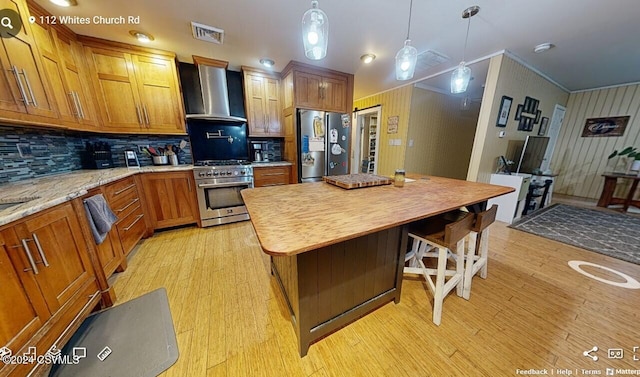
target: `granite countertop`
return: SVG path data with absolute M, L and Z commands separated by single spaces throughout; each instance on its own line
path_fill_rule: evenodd
M 252 223 L 264 252 L 273 256 L 293 255 L 344 241 L 375 232 L 415 221 L 464 206 L 478 203 L 514 191 L 514 188 L 438 177 L 415 177 L 419 179 L 409 181 L 401 188 L 390 185 L 362 188 L 348 190 L 321 182 L 265 187 L 241 190 L 241 194 L 250 215 Z
M 137 174 L 147 172 L 160 172 L 193 170 L 193 165 L 180 165 L 176 166 L 167 165 L 163 166 L 148 166 L 139 168 L 121 168 L 90 170 L 81 170 L 11 183 L 0 185 L 0 226 L 7 224 L 46 209 L 84 195 L 91 189 Z M 2 209 L 2 204 L 21 202 L 22 203 Z

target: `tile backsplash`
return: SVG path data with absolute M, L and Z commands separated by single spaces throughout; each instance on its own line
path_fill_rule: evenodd
M 149 145 L 155 147 L 164 147 L 169 144 L 178 146 L 182 140 L 189 141 L 188 136 L 122 135 L 95 134 L 48 129 L 4 126 L 0 126 L 0 184 L 34 178 L 40 176 L 66 172 L 82 169 L 80 158 L 80 152 L 84 150 L 86 142 L 106 142 L 111 146 L 114 165 L 118 167 L 126 166 L 124 159 L 124 150 L 131 149 L 136 150 L 141 166 L 152 165 L 151 158 L 137 152 L 139 145 Z M 178 154 L 179 162 L 188 164 L 192 163 L 190 146 L 188 143 L 184 150 Z M 23 157 L 19 153 L 18 145 L 22 149 Z

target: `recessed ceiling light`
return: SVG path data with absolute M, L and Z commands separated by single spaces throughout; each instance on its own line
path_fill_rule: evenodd
M 550 43 L 546 42 L 548 43 L 543 43 L 538 45 L 534 47 L 533 51 L 536 53 L 540 53 L 548 50 L 554 47 L 556 47 L 551 43 Z
M 261 60 L 260 58 L 260 63 L 264 66 L 269 68 L 273 67 L 275 63 L 274 60 L 267 58 L 262 58 Z
M 153 36 L 149 34 L 134 30 L 130 30 L 132 31 L 129 31 L 129 34 L 136 38 L 140 42 L 144 43 L 148 43 L 154 40 Z
M 365 54 L 360 57 L 361 61 L 365 64 L 370 64 L 376 57 L 376 55 L 372 54 Z
M 77 4 L 76 0 L 50 0 L 50 2 L 56 5 L 64 7 L 74 6 L 78 5 Z

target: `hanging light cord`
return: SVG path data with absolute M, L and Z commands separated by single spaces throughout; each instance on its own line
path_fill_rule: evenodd
M 463 53 L 463 61 L 466 61 L 466 51 L 470 26 L 471 16 L 472 18 L 471 12 L 469 12 L 467 13 L 468 17 L 468 26 L 466 34 L 465 43 Z
M 410 3 L 410 7 L 409 18 L 407 34 L 406 40 L 409 40 L 410 30 L 411 22 L 412 8 L 412 4 L 413 0 L 411 0 Z

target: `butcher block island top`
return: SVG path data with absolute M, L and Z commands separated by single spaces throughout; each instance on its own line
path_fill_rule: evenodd
M 274 256 L 290 256 L 412 222 L 462 207 L 480 203 L 494 197 L 513 192 L 514 188 L 446 178 L 429 176 L 406 183 L 403 188 L 388 185 L 347 190 L 324 182 L 307 183 L 246 189 L 241 192 L 263 251 Z
M 328 183 L 346 189 L 351 189 L 375 186 L 391 184 L 393 180 L 387 177 L 370 174 L 346 174 L 348 175 L 324 176 L 323 180 Z

